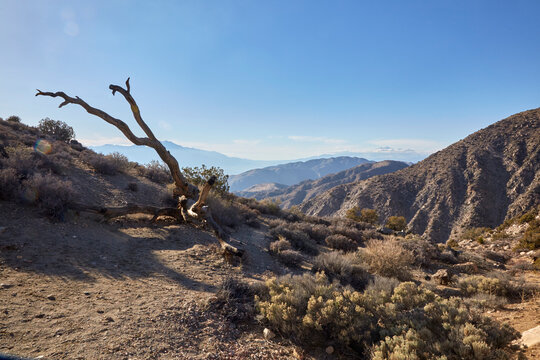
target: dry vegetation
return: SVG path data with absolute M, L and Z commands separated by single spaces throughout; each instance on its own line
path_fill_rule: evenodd
M 114 339 L 110 358 L 281 358 L 464 359 L 512 359 L 521 351 L 512 343 L 520 336 L 516 330 L 492 319 L 488 314 L 502 314 L 512 307 L 537 303 L 539 298 L 538 279 L 540 239 L 538 208 L 508 221 L 495 229 L 481 228 L 471 229 L 446 244 L 434 244 L 413 234 L 404 235 L 401 219 L 395 219 L 394 234 L 384 235 L 376 229 L 378 215 L 367 209 L 357 210 L 357 218 L 324 218 L 307 216 L 296 210 L 284 212 L 276 202 L 239 198 L 224 191 L 214 191 L 208 200 L 214 219 L 247 248 L 246 260 L 239 264 L 227 264 L 210 241 L 198 241 L 211 235 L 163 217 L 159 226 L 152 225 L 148 218 L 121 217 L 104 225 L 76 211 L 76 202 L 85 201 L 101 206 L 108 202 L 133 200 L 150 201 L 175 207 L 170 172 L 159 162 L 142 165 L 131 162 L 121 154 L 100 155 L 76 143 L 56 139 L 14 119 L 0 122 L 0 204 L 22 208 L 26 215 L 37 212 L 29 229 L 19 228 L 15 215 L 0 227 L 1 267 L 7 285 L 15 279 L 38 283 L 36 272 L 64 279 L 65 283 L 53 289 L 60 292 L 91 284 L 87 274 L 93 274 L 96 285 L 109 282 L 111 303 L 123 304 L 123 297 L 135 290 L 136 296 L 127 296 L 135 314 L 111 315 L 116 329 L 112 334 L 130 334 L 140 345 L 125 345 Z M 23 296 L 33 299 L 32 289 L 18 290 L 20 307 L 8 306 L 10 313 L 1 319 L 0 350 L 23 351 L 19 354 L 35 356 L 24 337 L 24 327 L 46 327 L 63 319 L 43 316 L 26 324 L 23 320 L 30 316 L 41 316 L 41 309 L 25 308 Z M 54 349 L 62 338 L 51 337 L 35 341 L 48 349 L 47 355 L 67 356 Z M 94 352 L 86 357 L 80 349 L 77 358 L 95 358 L 103 344 L 96 326 Z M 148 302 L 159 308 L 151 323 L 139 310 Z M 42 228 L 44 244 L 24 234 L 32 228 Z M 73 236 L 56 238 L 56 227 L 81 231 Z M 262 340 L 262 330 L 265 326 L 280 335 L 270 341 Z M 17 341 L 7 337 L 6 323 L 12 324 L 18 318 L 17 329 L 11 332 Z M 77 276 L 62 274 L 60 270 L 73 265 L 77 264 Z M 3 302 L 9 304 L 11 288 L 6 287 L 0 295 Z M 54 221 L 38 227 L 42 214 Z M 1 237 L 4 226 L 18 236 Z M 72 307 L 84 305 L 85 298 L 70 302 Z M 123 237 L 113 247 L 109 242 L 119 234 Z M 82 236 L 98 233 L 84 245 Z M 194 335 L 200 343 L 182 343 Z M 336 350 L 331 356 L 323 350 L 329 346 Z M 90 184 L 100 189 L 89 195 Z M 19 235 L 29 245 L 15 241 Z M 61 263 L 58 258 L 60 251 L 66 258 Z M 65 250 L 80 246 L 75 253 Z M 88 307 L 100 302 L 98 296 Z M 534 349 L 525 354 L 535 357 Z M 106 262 L 108 256 L 116 262 Z

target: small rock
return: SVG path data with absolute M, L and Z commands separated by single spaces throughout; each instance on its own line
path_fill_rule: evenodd
M 447 285 L 450 283 L 452 275 L 447 269 L 440 269 L 433 275 L 433 279 L 437 280 L 441 285 Z
M 325 351 L 326 351 L 327 354 L 333 354 L 334 352 L 334 347 L 332 346 L 328 346 Z
M 6 231 L 7 227 L 3 226 L 1 227 L 0 228 L 0 234 L 1 234 Z
M 89 296 L 91 293 L 89 291 L 85 291 L 84 294 L 84 295 Z
M 523 256 L 524 255 L 527 253 L 523 251 L 519 253 L 519 254 Z
M 267 340 L 269 340 L 275 337 L 275 335 L 270 329 L 266 328 L 263 331 L 264 338 Z
M 0 287 L 4 289 L 7 289 L 13 287 L 13 285 L 12 284 L 2 283 L 1 285 L 0 283 Z
M 508 246 L 507 244 L 505 247 L 504 245 L 504 250 L 509 250 L 510 248 L 509 244 Z
M 48 295 L 47 298 L 48 299 L 52 301 L 56 300 L 55 296 L 51 294 L 52 295 Z
M 114 322 L 114 319 L 111 317 L 107 317 L 105 320 L 108 322 Z

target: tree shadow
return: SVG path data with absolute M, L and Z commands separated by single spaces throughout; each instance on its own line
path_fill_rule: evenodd
M 59 278 L 93 282 L 96 274 L 115 279 L 129 278 L 134 279 L 159 275 L 171 280 L 189 289 L 203 291 L 215 291 L 215 286 L 192 278 L 188 275 L 165 265 L 157 255 L 157 251 L 179 251 L 191 249 L 195 244 L 208 245 L 215 243 L 215 239 L 208 233 L 183 225 L 154 227 L 148 223 L 139 227 L 125 227 L 104 223 L 98 223 L 91 219 L 83 217 L 64 223 L 54 223 L 37 215 L 35 210 L 3 202 L 0 211 L 0 227 L 4 228 L 0 235 L 0 260 L 4 266 L 8 266 L 19 271 L 32 272 Z

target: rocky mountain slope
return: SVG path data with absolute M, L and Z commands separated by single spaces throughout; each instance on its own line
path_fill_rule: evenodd
M 304 202 L 300 209 L 308 214 L 324 216 L 341 215 L 354 206 L 373 208 L 377 210 L 383 219 L 393 215 L 405 215 L 410 229 L 437 241 L 444 241 L 464 228 L 482 226 L 492 227 L 540 202 L 540 108 L 516 114 L 477 132 L 416 164 L 396 172 L 353 183 L 337 186 Z
M 295 185 L 285 187 L 278 184 L 255 185 L 237 194 L 246 197 L 252 197 L 259 200 L 266 198 L 271 198 L 280 202 L 281 208 L 288 209 L 305 201 L 327 190 L 339 185 L 363 180 L 378 175 L 394 172 L 409 166 L 405 162 L 387 160 L 374 163 L 365 163 L 337 173 L 330 174 L 316 180 L 307 180 Z
M 231 176 L 229 179 L 230 190 L 236 192 L 244 190 L 254 185 L 266 183 L 276 183 L 286 185 L 292 185 L 308 179 L 317 179 L 328 174 L 335 173 L 362 164 L 370 162 L 368 159 L 343 156 L 342 157 L 324 158 L 289 163 L 285 164 L 250 170 L 240 174 Z

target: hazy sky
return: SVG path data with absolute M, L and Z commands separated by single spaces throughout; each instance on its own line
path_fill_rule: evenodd
M 35 125 L 44 116 L 64 121 L 74 127 L 78 139 L 88 145 L 127 142 L 117 129 L 73 105 L 58 109 L 59 99 L 34 96 L 36 88 L 46 91 L 62 90 L 133 124 L 129 107 L 120 95 L 113 97 L 108 89 L 109 83 L 122 84 L 130 75 L 133 95 L 138 102 L 143 117 L 159 138 L 180 144 L 253 159 L 290 159 L 343 151 L 362 152 L 387 151 L 388 155 L 408 149 L 425 154 L 441 149 L 473 132 L 514 113 L 540 106 L 540 1 L 443 1 L 253 1 L 118 1 L 0 0 L 0 117 L 18 114 L 26 124 Z

